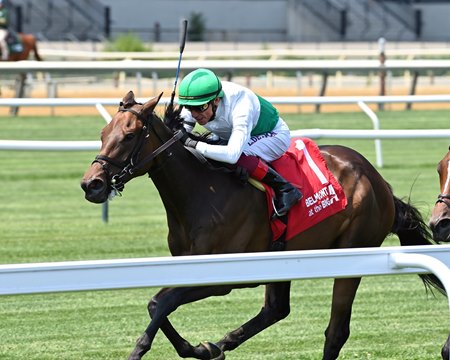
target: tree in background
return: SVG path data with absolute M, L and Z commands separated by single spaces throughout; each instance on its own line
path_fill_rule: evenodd
M 190 14 L 188 33 L 189 40 L 194 41 L 202 41 L 204 40 L 205 28 L 205 20 L 202 14 L 200 13 L 194 12 Z

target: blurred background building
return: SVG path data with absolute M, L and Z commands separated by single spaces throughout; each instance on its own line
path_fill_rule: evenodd
M 319 42 L 342 41 L 373 41 L 383 37 L 390 41 L 450 41 L 450 1 L 446 0 L 226 0 L 147 0 L 7 0 L 11 9 L 13 27 L 19 31 L 36 34 L 40 40 L 51 41 L 100 41 L 113 38 L 125 32 L 130 32 L 137 35 L 145 42 L 177 42 L 179 37 L 179 21 L 184 18 L 189 19 L 190 41 L 259 42 Z

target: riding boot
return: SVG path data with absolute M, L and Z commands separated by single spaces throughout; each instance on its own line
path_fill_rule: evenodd
M 298 189 L 291 184 L 273 169 L 268 166 L 264 161 L 256 157 L 257 156 L 242 155 L 238 162 L 238 165 L 248 170 L 250 177 L 263 182 L 273 188 L 276 197 L 275 204 L 276 215 L 281 216 L 285 215 L 291 207 L 295 205 L 303 196 L 299 189 Z
M 276 199 L 275 204 L 276 212 L 278 216 L 282 216 L 286 214 L 292 206 L 294 206 L 297 202 L 301 200 L 303 196 L 299 189 L 294 186 L 286 180 L 272 168 L 268 167 L 267 173 L 261 181 L 267 184 L 273 188 L 275 193 Z

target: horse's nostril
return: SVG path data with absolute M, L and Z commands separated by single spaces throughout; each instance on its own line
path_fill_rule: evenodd
M 432 231 L 434 240 L 437 242 L 448 242 L 450 238 L 450 219 L 441 219 L 441 220 L 435 223 L 430 223 L 430 228 Z
M 441 228 L 446 228 L 450 226 L 450 219 L 443 219 L 437 223 L 436 226 L 443 227 Z
M 442 219 L 442 220 L 438 222 L 435 226 L 436 229 L 447 230 L 449 230 L 450 228 L 450 219 Z
M 84 192 L 88 193 L 89 192 L 96 192 L 101 191 L 104 187 L 104 183 L 102 180 L 98 179 L 92 179 L 94 180 L 86 181 L 82 181 L 81 184 L 81 188 L 82 188 Z
M 97 191 L 102 189 L 104 186 L 104 184 L 102 180 L 98 179 L 93 179 L 95 180 L 90 181 L 88 185 L 88 189 L 91 190 Z

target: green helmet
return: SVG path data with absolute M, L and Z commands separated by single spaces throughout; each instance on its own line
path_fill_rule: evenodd
M 181 105 L 196 106 L 202 105 L 218 97 L 223 97 L 223 92 L 220 80 L 211 70 L 200 68 L 189 73 L 181 82 L 179 90 L 179 99 L 178 103 Z

